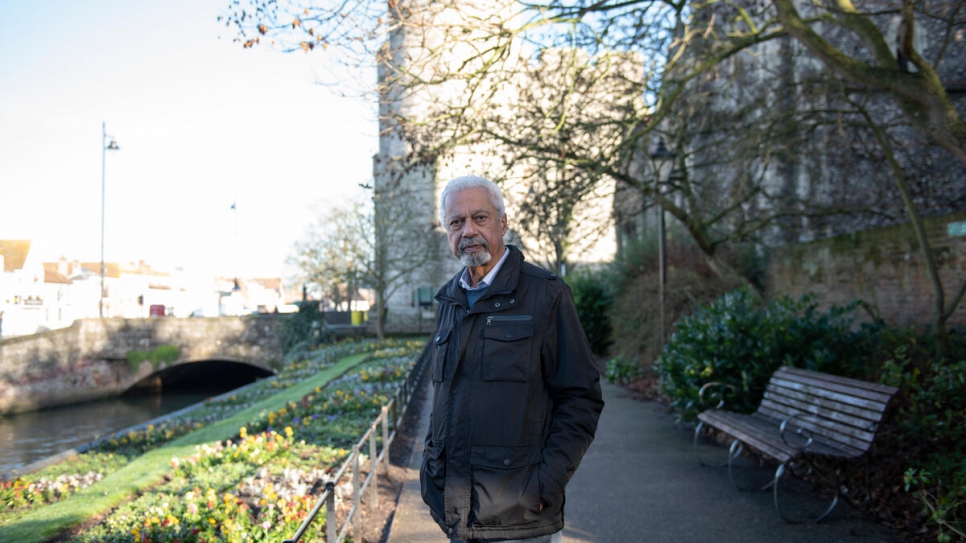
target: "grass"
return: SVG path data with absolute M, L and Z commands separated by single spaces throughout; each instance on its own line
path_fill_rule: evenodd
M 176 439 L 139 457 L 124 467 L 91 486 L 79 491 L 67 499 L 32 511 L 0 528 L 0 541 L 16 541 L 20 543 L 41 543 L 88 519 L 102 514 L 162 481 L 165 473 L 169 470 L 171 459 L 193 453 L 196 445 L 236 437 L 240 428 L 263 412 L 286 402 L 294 401 L 337 378 L 366 359 L 369 352 L 346 357 L 334 365 L 308 378 L 229 417 Z

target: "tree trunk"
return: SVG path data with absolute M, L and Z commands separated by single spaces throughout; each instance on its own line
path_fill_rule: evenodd
M 925 231 L 924 225 L 913 200 L 906 181 L 904 172 L 895 157 L 890 144 L 883 129 L 873 122 L 870 114 L 863 108 L 859 107 L 860 112 L 866 120 L 876 137 L 891 169 L 895 183 L 900 192 L 905 207 L 909 215 L 912 228 L 920 250 L 935 297 L 934 331 L 937 342 L 937 355 L 941 358 L 950 351 L 950 342 L 947 329 L 947 320 L 958 299 L 951 308 L 950 313 L 946 313 L 944 290 L 932 249 Z
M 385 338 L 385 324 L 387 313 L 385 302 L 385 298 L 382 292 L 377 292 L 376 297 L 376 335 L 378 341 L 383 341 Z

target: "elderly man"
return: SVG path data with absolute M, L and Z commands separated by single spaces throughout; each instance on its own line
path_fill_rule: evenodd
M 564 523 L 564 490 L 593 439 L 603 405 L 598 372 L 578 317 L 570 288 L 555 275 L 525 262 L 521 251 L 502 242 L 508 225 L 502 196 L 498 185 L 481 177 L 459 177 L 447 184 L 440 199 L 441 220 L 454 254 L 466 267 L 436 294 L 439 306 L 432 364 L 433 407 L 420 476 L 423 498 L 439 526 L 453 541 L 524 541 L 528 543 L 561 543 Z

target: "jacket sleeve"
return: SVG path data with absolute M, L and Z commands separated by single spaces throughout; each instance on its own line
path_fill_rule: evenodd
M 600 384 L 600 373 L 577 315 L 575 303 L 570 289 L 565 286 L 557 291 L 552 300 L 547 332 L 542 349 L 544 379 L 552 399 L 552 407 L 550 430 L 543 449 L 543 458 L 539 474 L 542 498 L 549 508 L 561 503 L 566 486 L 594 438 L 599 417 L 604 405 Z

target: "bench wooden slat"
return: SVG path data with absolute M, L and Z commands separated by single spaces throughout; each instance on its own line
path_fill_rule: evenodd
M 812 412 L 773 402 L 762 403 L 758 410 L 769 416 L 784 420 L 794 415 L 798 415 L 793 422 L 814 432 L 839 441 L 850 443 L 859 448 L 866 448 L 874 438 L 874 433 L 868 429 L 858 428 L 843 423 L 833 418 L 838 414 L 825 412 Z
M 785 433 L 788 444 L 782 442 L 778 428 L 780 421 L 757 414 L 750 415 L 719 411 L 709 411 L 698 415 L 700 419 L 710 426 L 714 427 L 738 439 L 743 443 L 783 463 L 794 459 L 802 454 L 801 448 L 805 445 L 807 439 L 791 431 Z M 817 441 L 806 450 L 811 454 L 818 454 L 837 457 L 854 457 L 857 453 L 852 450 L 839 449 Z
M 794 368 L 781 367 L 772 375 L 761 403 L 756 413 L 748 415 L 713 409 L 700 413 L 698 418 L 709 425 L 729 434 L 752 448 L 783 463 L 794 459 L 803 453 L 800 448 L 807 441 L 793 431 L 800 427 L 812 435 L 814 440 L 804 454 L 853 458 L 865 454 L 870 448 L 890 400 L 899 389 L 873 383 Z M 795 416 L 785 436 L 788 443 L 782 441 L 779 429 L 781 422 Z
M 866 441 L 849 437 L 839 433 L 831 432 L 816 422 L 815 418 L 811 416 L 800 416 L 795 418 L 792 424 L 793 427 L 799 427 L 811 432 L 816 439 L 849 453 L 849 456 L 859 456 L 868 450 L 872 441 Z M 781 420 L 786 420 L 791 414 L 777 411 L 771 411 L 764 409 L 758 411 L 763 414 Z
M 828 394 L 819 394 L 792 388 L 785 388 L 776 383 L 769 383 L 764 396 L 776 399 L 786 397 L 800 402 L 811 403 L 848 414 L 857 418 L 872 422 L 879 422 L 883 414 L 882 406 L 874 407 L 868 404 L 858 405 L 854 402 L 848 402 L 844 397 Z
M 868 441 L 872 441 L 877 422 L 858 417 L 829 408 L 828 404 L 821 405 L 804 402 L 794 398 L 769 395 L 763 398 L 761 406 L 780 411 L 789 415 L 797 412 L 814 415 L 826 419 L 826 423 L 817 422 L 832 431 L 849 435 Z
M 733 416 L 739 414 L 721 411 L 711 410 L 699 414 L 699 419 L 711 426 L 725 432 L 762 453 L 783 463 L 790 461 L 800 455 L 799 451 L 785 445 L 779 441 L 760 439 L 749 427 Z
M 791 381 L 778 377 L 773 377 L 769 386 L 781 387 L 812 395 L 835 400 L 866 409 L 880 410 L 889 402 L 881 400 L 881 395 L 877 392 L 872 392 L 861 395 L 851 394 L 851 392 L 862 394 L 859 390 L 850 390 L 844 387 L 839 387 L 834 389 L 820 388 L 814 383 L 803 383 L 799 381 Z
M 750 415 L 738 415 L 748 422 L 760 439 L 777 442 L 792 447 L 799 456 L 808 439 L 794 432 L 795 426 L 786 429 L 785 438 L 787 445 L 782 441 L 779 428 L 781 420 L 758 413 Z M 811 454 L 821 454 L 839 457 L 849 457 L 854 456 L 854 452 L 846 448 L 835 447 L 819 441 L 813 441 L 812 445 L 805 451 Z
M 833 383 L 839 383 L 856 388 L 879 392 L 890 398 L 898 392 L 898 388 L 876 383 L 816 372 L 788 366 L 784 366 L 775 372 L 780 372 L 784 374 L 798 375 L 804 378 L 821 380 Z
M 839 392 L 851 397 L 863 398 L 880 403 L 887 403 L 897 390 L 877 384 L 874 389 L 861 385 L 862 381 L 832 376 L 827 376 L 835 378 L 816 377 L 812 371 L 812 375 L 803 374 L 807 370 L 785 371 L 780 369 L 773 375 L 772 379 L 779 379 L 823 390 Z M 892 389 L 891 394 L 888 389 Z

